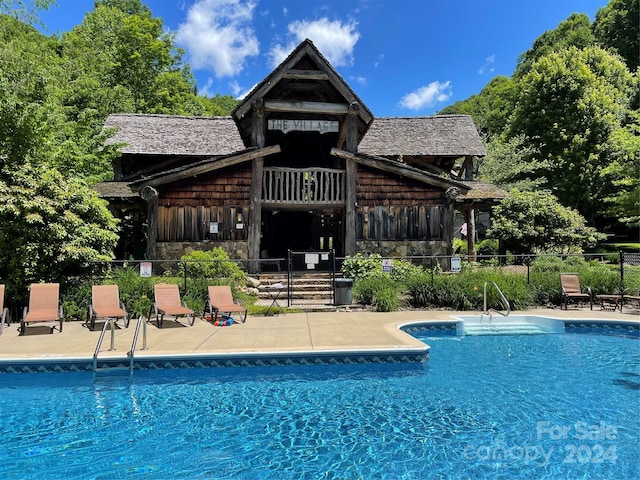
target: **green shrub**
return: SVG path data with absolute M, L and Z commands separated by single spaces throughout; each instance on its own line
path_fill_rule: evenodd
M 343 277 L 353 279 L 356 281 L 375 273 L 381 269 L 382 256 L 378 254 L 372 254 L 367 257 L 358 252 L 355 256 L 350 256 L 346 257 L 342 265 L 341 270 Z
M 499 244 L 498 240 L 494 239 L 485 239 L 481 241 L 476 245 L 476 251 L 478 255 L 483 255 L 488 256 L 493 255 L 497 255 L 499 251 Z
M 104 283 L 111 284 L 117 284 L 119 288 L 120 301 L 124 303 L 131 319 L 137 318 L 142 315 L 146 317 L 149 313 L 154 298 L 153 287 L 155 282 L 153 278 L 149 277 L 142 277 L 137 269 L 132 267 L 115 268 L 110 278 L 106 279 Z
M 498 268 L 480 268 L 474 265 L 470 265 L 458 274 L 438 274 L 432 275 L 426 272 L 412 276 L 406 282 L 407 291 L 411 305 L 422 308 L 426 307 L 447 308 L 458 310 L 482 310 L 484 306 L 484 288 L 485 282 L 494 282 L 503 293 L 509 302 L 512 309 L 521 309 L 529 307 L 533 304 L 533 295 L 526 282 L 526 277 L 517 274 L 507 273 Z M 489 283 L 487 287 L 487 307 L 492 308 L 505 309 L 495 288 Z
M 184 275 L 186 267 L 187 277 L 196 277 L 219 280 L 224 279 L 226 284 L 243 284 L 246 280 L 246 273 L 239 267 L 237 263 L 230 261 L 228 254 L 220 247 L 216 247 L 211 250 L 205 251 L 196 250 L 181 257 L 180 274 Z
M 398 297 L 398 293 L 397 289 L 393 286 L 388 286 L 376 292 L 375 297 L 374 305 L 375 311 L 380 312 L 388 312 L 398 310 L 400 307 L 400 302 Z
M 84 280 L 78 279 L 65 285 L 64 292 L 61 292 L 61 301 L 64 317 L 66 321 L 73 320 L 77 320 L 86 321 L 88 317 L 88 312 L 91 301 L 91 282 Z
M 353 289 L 353 295 L 356 301 L 363 304 L 374 306 L 376 311 L 387 311 L 398 310 L 400 303 L 398 297 L 401 286 L 388 275 L 384 274 L 379 274 L 375 275 L 370 275 L 356 282 Z

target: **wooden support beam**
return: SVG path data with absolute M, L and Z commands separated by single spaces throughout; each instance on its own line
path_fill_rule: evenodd
M 142 179 L 129 184 L 132 190 L 139 190 L 147 186 L 157 186 L 196 176 L 201 174 L 235 165 L 249 160 L 274 154 L 280 153 L 281 149 L 280 145 L 274 145 L 260 149 L 254 149 L 241 153 L 218 159 L 210 159 L 200 162 L 194 166 L 186 168 L 180 168 Z
M 353 158 L 346 158 L 346 188 L 345 211 L 345 255 L 355 255 L 356 251 L 356 227 L 355 222 L 356 218 L 357 190 L 357 164 Z M 349 106 L 348 114 L 346 120 L 346 134 L 345 145 L 348 152 L 354 154 L 357 152 L 358 143 L 357 118 L 360 108 L 358 102 L 352 102 Z
M 469 261 L 476 262 L 477 254 L 475 246 L 476 230 L 475 213 L 475 209 L 464 210 L 464 217 L 467 224 L 467 252 Z
M 248 255 L 250 259 L 260 259 L 260 249 L 262 200 L 262 181 L 264 161 L 264 157 L 257 157 L 253 159 L 250 192 L 248 237 Z M 254 144 L 259 150 L 264 150 L 265 140 L 265 115 L 264 100 L 258 97 L 253 103 L 253 115 L 252 136 Z M 249 273 L 259 273 L 260 267 L 259 262 L 250 262 L 249 269 Z
M 381 157 L 375 158 L 369 155 L 359 155 L 336 148 L 332 148 L 330 154 L 340 158 L 351 159 L 360 164 L 415 180 L 424 183 L 440 187 L 446 189 L 453 186 L 469 191 L 470 187 L 461 182 L 450 179 L 444 178 L 434 174 L 401 164 L 395 165 L 391 161 Z
M 338 103 L 317 102 L 305 101 L 292 101 L 270 100 L 264 100 L 264 106 L 266 111 L 273 112 L 304 113 L 330 114 L 337 115 L 344 115 L 348 113 L 349 105 Z
M 157 255 L 156 246 L 157 246 L 158 230 L 158 201 L 159 193 L 154 187 L 146 186 L 140 193 L 141 198 L 147 202 L 147 234 L 146 259 L 151 260 L 155 260 Z
M 291 69 L 284 72 L 282 78 L 300 80 L 312 80 L 329 81 L 329 76 L 325 72 L 318 70 L 311 70 Z

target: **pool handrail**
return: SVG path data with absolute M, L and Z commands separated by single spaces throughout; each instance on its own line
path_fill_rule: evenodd
M 115 339 L 115 327 L 114 329 L 116 318 L 107 318 L 104 324 L 95 349 L 93 357 L 93 368 L 94 374 L 97 370 L 97 364 L 98 356 L 106 331 L 107 327 L 111 326 L 111 341 L 109 351 L 114 351 L 115 349 L 114 345 Z
M 146 323 L 144 316 L 140 315 L 136 324 L 136 329 L 135 329 L 132 343 L 131 348 L 127 355 L 129 358 L 129 367 L 130 373 L 133 373 L 134 363 L 134 354 L 136 346 L 141 325 L 143 326 L 143 346 L 142 350 L 148 350 L 147 344 Z
M 498 286 L 495 281 L 485 281 L 484 285 L 483 294 L 483 311 L 485 315 L 492 311 L 504 316 L 509 316 L 511 312 L 510 304 Z M 499 310 L 492 308 L 487 309 L 487 286 L 489 283 L 493 284 L 499 295 L 502 303 L 506 310 L 506 314 Z

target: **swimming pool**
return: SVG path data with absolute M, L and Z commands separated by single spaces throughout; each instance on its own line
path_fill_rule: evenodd
M 640 366 L 638 337 L 569 333 L 527 336 L 431 336 L 422 338 L 432 346 L 429 363 L 172 370 L 135 372 L 134 377 L 104 377 L 94 383 L 91 373 L 0 375 L 0 405 L 3 445 L 0 451 L 0 477 L 5 478 L 165 478 L 293 479 L 306 478 L 422 479 L 433 478 L 637 478 L 640 473 Z

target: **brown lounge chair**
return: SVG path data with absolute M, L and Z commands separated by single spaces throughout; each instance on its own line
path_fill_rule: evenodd
M 8 324 L 10 323 L 10 319 L 8 316 L 8 309 L 4 305 L 4 297 L 5 285 L 0 283 L 0 335 L 1 335 L 5 326 L 5 323 Z
M 23 336 L 26 332 L 26 327 L 33 323 L 58 322 L 60 332 L 62 332 L 63 324 L 63 311 L 59 301 L 59 283 L 45 283 L 43 284 L 32 284 L 30 288 L 29 306 L 24 308 L 22 321 L 21 319 L 20 331 Z M 51 327 L 51 334 L 56 327 L 55 325 Z
M 569 300 L 579 302 L 583 300 L 588 300 L 592 311 L 593 307 L 593 298 L 591 290 L 588 286 L 585 293 L 583 293 L 580 284 L 579 278 L 577 274 L 560 274 L 561 288 L 561 305 L 566 311 Z
M 118 285 L 94 285 L 92 288 L 92 303 L 89 308 L 89 320 L 88 325 L 90 330 L 94 330 L 96 318 L 102 318 L 106 319 L 113 318 L 117 324 L 118 319 L 122 318 L 126 329 L 129 325 L 129 318 L 124 305 L 119 298 L 119 290 Z
M 181 302 L 178 284 L 156 284 L 154 287 L 155 302 L 152 307 L 155 311 L 157 327 L 161 328 L 165 315 L 174 316 L 174 319 L 177 323 L 179 317 L 186 317 L 190 325 L 193 326 L 195 319 L 193 310 L 188 308 Z M 151 311 L 149 317 L 151 319 Z
M 209 286 L 208 288 L 209 298 L 202 318 L 206 318 L 207 311 L 211 315 L 213 315 L 212 321 L 215 322 L 219 314 L 228 313 L 226 314 L 239 313 L 243 323 L 246 321 L 247 309 L 239 303 L 234 302 L 230 286 Z

